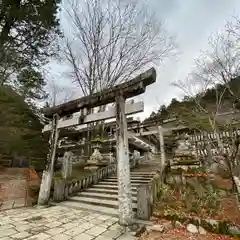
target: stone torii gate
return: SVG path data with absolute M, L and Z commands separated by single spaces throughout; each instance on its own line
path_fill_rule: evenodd
M 139 95 L 145 92 L 147 86 L 154 83 L 156 80 L 156 72 L 154 68 L 152 68 L 129 81 L 118 85 L 110 89 L 106 89 L 100 92 L 87 96 L 50 108 L 43 109 L 44 116 L 48 118 L 52 119 L 52 123 L 45 126 L 43 131 L 51 131 L 50 141 L 50 147 L 45 172 L 44 170 L 39 195 L 38 202 L 39 206 L 48 203 L 53 174 L 53 169 L 59 133 L 59 130 L 62 128 L 75 126 L 116 117 L 117 158 L 118 189 L 119 205 L 119 223 L 123 225 L 131 225 L 133 221 L 132 202 L 131 190 L 129 157 L 127 124 L 126 115 L 143 111 L 143 103 L 129 104 L 125 103 L 126 99 Z M 115 102 L 116 103 L 116 107 L 104 112 L 91 114 L 87 115 L 89 109 Z M 66 116 L 74 116 L 69 119 L 65 119 Z M 75 116 L 72 115 L 76 113 L 80 113 Z

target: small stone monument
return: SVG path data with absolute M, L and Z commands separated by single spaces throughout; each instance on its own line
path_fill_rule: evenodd
M 69 152 L 65 152 L 62 160 L 62 175 L 64 179 L 68 179 L 66 178 L 71 177 L 72 173 L 72 163 L 73 153 L 68 151 Z
M 140 157 L 140 152 L 136 150 L 134 150 L 132 158 L 130 158 L 131 163 L 132 167 L 133 167 L 138 164 Z
M 197 161 L 195 152 L 189 140 L 189 136 L 187 134 L 182 137 L 182 138 L 178 140 L 178 146 L 176 150 L 175 149 L 175 154 L 172 161 L 171 165 L 175 165 L 171 167 L 174 168 L 183 168 L 181 169 L 186 170 L 190 167 L 193 167 L 198 166 L 198 161 Z
M 192 155 L 192 151 L 191 144 L 190 144 L 188 139 L 188 135 L 186 135 L 185 134 L 184 139 L 182 139 L 178 140 L 178 146 L 175 152 L 176 155 Z
M 136 150 L 134 150 L 133 154 L 136 159 L 140 158 L 140 152 Z

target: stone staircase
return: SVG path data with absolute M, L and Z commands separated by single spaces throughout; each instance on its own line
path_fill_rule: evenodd
M 107 214 L 113 216 L 118 216 L 118 186 L 117 177 L 118 176 L 114 175 L 109 177 L 102 180 L 96 184 L 79 192 L 74 196 L 70 197 L 65 201 L 58 203 L 58 205 L 65 206 L 70 208 L 79 209 L 90 210 L 96 212 Z M 157 167 L 155 164 L 154 168 L 147 166 L 143 166 L 137 169 L 131 170 L 131 184 L 133 207 L 133 211 L 136 211 L 137 205 L 137 188 L 139 185 L 148 183 L 152 179 L 156 172 Z

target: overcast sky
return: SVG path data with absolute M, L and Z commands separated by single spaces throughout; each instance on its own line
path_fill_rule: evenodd
M 145 110 L 144 114 L 141 114 L 141 118 L 144 116 L 148 116 L 153 110 L 157 110 L 161 104 L 168 104 L 172 98 L 177 97 L 181 95 L 179 90 L 170 85 L 172 81 L 179 79 L 184 79 L 192 69 L 194 62 L 194 58 L 197 57 L 201 49 L 203 50 L 207 48 L 208 38 L 212 33 L 217 31 L 224 27 L 226 21 L 231 20 L 232 16 L 240 13 L 240 0 L 148 0 L 149 5 L 166 24 L 166 28 L 171 35 L 176 35 L 177 39 L 178 49 L 181 54 L 176 58 L 170 59 L 157 68 L 157 82 L 147 88 L 146 92 L 143 96 L 139 96 L 138 99 L 144 100 L 145 106 Z M 52 70 L 56 79 L 58 79 L 59 74 L 61 74 L 58 68 L 54 65 L 51 66 Z

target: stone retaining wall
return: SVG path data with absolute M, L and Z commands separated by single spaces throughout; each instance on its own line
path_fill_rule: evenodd
M 0 211 L 3 210 L 28 206 L 31 205 L 31 200 L 29 194 L 29 184 L 35 182 L 37 185 L 40 180 L 35 178 L 37 178 L 37 177 L 33 175 L 31 170 L 27 168 L 1 168 L 0 171 Z

